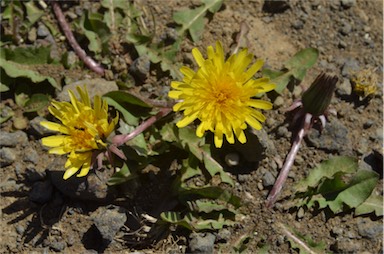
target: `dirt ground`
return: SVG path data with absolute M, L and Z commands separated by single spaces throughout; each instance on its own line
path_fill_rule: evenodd
M 381 177 L 376 192 L 382 195 L 383 147 L 383 2 L 379 0 L 316 0 L 306 1 L 292 0 L 270 7 L 261 0 L 225 1 L 219 12 L 206 18 L 206 26 L 200 41 L 195 44 L 186 39 L 178 56 L 185 64 L 191 64 L 191 48 L 198 47 L 202 52 L 219 39 L 227 50 L 233 49 L 236 43 L 235 39 L 242 23 L 250 27 L 245 39 L 249 50 L 258 58 L 264 59 L 267 66 L 277 69 L 283 68 L 282 63 L 302 49 L 309 47 L 317 48 L 320 53 L 317 63 L 308 72 L 302 83 L 294 88 L 289 86 L 283 94 L 274 100 L 274 109 L 264 113 L 268 119 L 263 128 L 268 135 L 269 148 L 260 161 L 255 162 L 254 147 L 226 146 L 216 154 L 220 164 L 227 153 L 236 152 L 240 154 L 240 166 L 228 170 L 236 183 L 233 191 L 248 203 L 243 208 L 244 217 L 239 225 L 214 233 L 214 253 L 229 253 L 245 236 L 249 236 L 246 253 L 259 253 L 264 245 L 269 247 L 267 253 L 298 253 L 297 249 L 292 248 L 280 225 L 287 225 L 303 235 L 309 236 L 316 242 L 323 242 L 328 253 L 383 253 L 383 218 L 373 216 L 353 216 L 353 212 L 333 215 L 326 210 L 317 211 L 300 209 L 287 209 L 286 203 L 293 190 L 293 184 L 306 176 L 311 168 L 334 155 L 348 155 L 357 157 L 361 163 L 368 156 L 374 156 L 376 160 L 370 167 L 380 173 Z M 135 215 L 143 211 L 153 215 L 158 203 L 149 204 L 144 202 L 151 190 L 164 190 L 168 183 L 156 180 L 146 188 L 137 192 L 136 200 L 110 199 L 98 198 L 97 191 L 90 197 L 76 198 L 71 189 L 78 187 L 79 183 L 73 182 L 65 187 L 51 179 L 59 179 L 45 170 L 61 170 L 65 162 L 65 157 L 49 155 L 39 141 L 40 136 L 36 131 L 36 119 L 29 119 L 28 128 L 15 132 L 12 118 L 1 126 L 1 142 L 10 137 L 17 142 L 9 148 L 15 157 L 10 165 L 2 165 L 0 170 L 1 212 L 0 253 L 46 253 L 53 252 L 76 253 L 130 253 L 184 253 L 190 251 L 190 239 L 194 238 L 188 231 L 181 229 L 165 231 L 158 235 L 157 241 L 131 234 L 131 222 L 118 229 L 111 243 L 106 246 L 102 244 L 94 223 L 98 216 L 119 206 L 127 210 L 128 221 L 134 221 Z M 333 130 L 345 130 L 344 134 L 338 138 L 325 134 L 323 138 L 308 137 L 302 145 L 281 196 L 273 210 L 265 209 L 265 200 L 271 188 L 268 177 L 276 177 L 283 161 L 291 146 L 292 131 L 290 127 L 291 115 L 283 111 L 297 99 L 321 71 L 337 75 L 339 80 L 331 106 L 335 113 L 330 115 L 328 126 Z M 172 26 L 172 13 L 184 7 L 198 6 L 201 1 L 149 0 L 139 2 L 154 14 L 160 34 Z M 353 73 L 375 67 L 379 82 L 376 94 L 369 100 L 362 101 L 351 91 L 350 78 Z M 169 86 L 169 77 L 152 82 L 156 77 L 152 73 L 147 78 L 146 84 L 152 84 L 158 94 Z M 87 69 L 64 72 L 74 80 L 98 76 Z M 83 4 L 74 2 L 62 9 L 67 14 Z M 70 48 L 64 40 L 57 40 L 59 52 Z M 324 147 L 320 144 L 323 139 L 334 139 L 333 147 Z M 54 14 L 48 10 L 45 15 L 51 20 L 55 20 Z M 51 196 L 45 197 L 43 192 L 49 192 Z M 54 70 L 53 76 L 61 71 Z M 88 2 L 91 6 L 98 3 Z

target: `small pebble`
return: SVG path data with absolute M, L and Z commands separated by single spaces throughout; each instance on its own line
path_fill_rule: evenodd
M 356 4 L 356 0 L 342 0 L 340 1 L 343 8 L 348 9 L 350 8 Z
M 283 126 L 280 126 L 277 130 L 277 135 L 280 137 L 288 137 L 290 136 L 287 127 Z
M 227 165 L 231 167 L 239 165 L 240 157 L 238 153 L 230 153 L 225 156 L 225 161 Z
M 304 22 L 301 20 L 296 20 L 292 23 L 292 27 L 297 30 L 303 29 L 304 25 Z
M 50 33 L 48 29 L 45 25 L 41 24 L 38 27 L 37 32 L 37 36 L 41 38 L 43 38 L 47 37 Z
M 251 177 L 247 174 L 239 174 L 238 177 L 238 181 L 241 183 L 245 182 Z
M 264 187 L 268 187 L 273 185 L 275 182 L 275 178 L 272 174 L 271 172 L 267 171 L 262 177 L 262 183 Z
M 297 213 L 297 218 L 300 219 L 304 217 L 305 212 L 303 208 L 304 207 L 300 207 Z
M 21 235 L 25 232 L 25 228 L 21 225 L 17 225 L 16 228 L 16 232 Z
M 51 249 L 57 252 L 59 252 L 63 251 L 66 247 L 66 243 L 63 241 L 58 241 L 60 242 L 53 241 L 55 242 L 51 242 L 49 246 L 50 246 Z
M 37 164 L 38 160 L 39 160 L 39 156 L 35 149 L 34 149 L 30 147 L 28 148 L 24 151 L 24 153 L 25 155 L 23 159 L 26 162 L 31 162 L 35 164 Z
M 16 151 L 14 149 L 5 147 L 0 149 L 0 162 L 1 166 L 7 166 L 12 164 L 16 159 Z
M 302 90 L 301 86 L 295 86 L 293 90 L 293 95 L 296 99 L 297 98 L 301 97 L 302 91 Z
M 344 23 L 342 27 L 339 30 L 340 33 L 345 36 L 349 34 L 352 30 L 352 26 L 348 23 Z
M 363 124 L 363 128 L 366 129 L 367 129 L 373 126 L 374 122 L 372 120 L 368 120 Z
M 275 100 L 273 104 L 274 104 L 274 106 L 278 108 L 284 105 L 285 102 L 282 96 L 278 96 Z

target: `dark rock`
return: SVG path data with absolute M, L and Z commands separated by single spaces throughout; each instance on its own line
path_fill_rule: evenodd
M 16 150 L 11 148 L 4 147 L 0 149 L 0 165 L 3 166 L 7 166 L 12 164 L 16 159 Z
M 373 221 L 369 218 L 362 217 L 358 217 L 357 228 L 358 226 L 358 231 L 359 235 L 365 238 L 371 239 L 373 239 L 371 240 L 380 238 L 381 239 L 383 235 L 383 230 L 382 223 L 378 223 Z
M 345 151 L 350 151 L 352 144 L 351 140 L 348 136 L 348 130 L 340 120 L 334 118 L 329 122 L 327 122 L 326 126 L 320 134 L 319 130 L 312 128 L 307 136 L 307 139 L 310 144 L 311 145 L 316 148 L 325 150 L 342 152 Z
M 149 74 L 150 68 L 150 60 L 148 56 L 141 56 L 133 61 L 132 65 L 129 67 L 129 71 L 132 75 L 141 80 L 144 80 L 147 76 Z
M 284 0 L 285 1 L 279 0 L 266 0 L 264 3 L 262 10 L 265 12 L 270 13 L 282 13 L 288 9 L 290 8 L 289 3 L 288 1 Z
M 50 246 L 50 248 L 56 252 L 60 252 L 63 251 L 66 247 L 67 246 L 65 242 L 63 241 L 55 241 L 51 242 L 49 246 Z
M 124 209 L 120 207 L 111 206 L 110 208 L 102 207 L 98 208 L 95 212 L 91 214 L 95 225 L 102 237 L 104 244 L 108 245 L 113 239 L 116 234 L 125 223 L 127 219 L 127 216 Z
M 213 253 L 214 247 L 215 237 L 216 236 L 211 233 L 193 233 L 190 235 L 189 248 L 189 249 L 191 253 L 208 254 Z
M 28 138 L 26 133 L 22 131 L 17 131 L 12 133 L 1 131 L 0 134 L 0 146 L 14 147 L 19 144 L 23 145 L 24 147 L 27 143 L 28 145 Z
M 355 5 L 356 4 L 356 0 L 340 0 L 341 6 L 346 9 L 348 9 Z
M 363 128 L 366 129 L 367 129 L 373 126 L 374 122 L 375 121 L 369 120 L 368 120 L 363 124 Z
M 34 202 L 36 202 L 42 204 L 46 203 L 52 198 L 53 188 L 53 187 L 50 181 L 48 180 L 47 180 L 43 182 L 36 182 L 33 184 L 31 192 L 29 194 L 29 199 Z
M 45 171 L 39 172 L 37 172 L 35 168 L 28 168 L 26 171 L 26 178 L 29 182 L 33 183 L 34 182 L 41 181 L 46 177 L 46 173 Z
M 63 179 L 64 171 L 48 171 L 48 174 L 51 180 L 53 185 L 62 193 L 66 196 L 83 200 L 104 201 L 112 200 L 116 193 L 115 188 L 107 186 L 107 182 L 112 172 L 107 170 L 97 172 L 97 176 L 95 173 L 90 173 L 86 176 L 80 178 L 75 175 L 66 180 Z

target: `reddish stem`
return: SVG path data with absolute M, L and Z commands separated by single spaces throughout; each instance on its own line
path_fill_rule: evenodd
M 75 38 L 67 22 L 66 21 L 63 13 L 58 2 L 54 1 L 51 1 L 52 6 L 55 14 L 57 18 L 58 22 L 68 41 L 71 46 L 74 50 L 78 56 L 90 69 L 99 74 L 103 75 L 104 73 L 104 68 L 95 62 L 92 58 L 88 56 L 84 50 L 80 47 Z
M 280 193 L 285 182 L 288 176 L 288 174 L 296 156 L 306 131 L 306 125 L 305 123 L 307 119 L 305 119 L 301 126 L 300 130 L 295 138 L 290 151 L 280 172 L 278 178 L 277 178 L 273 187 L 267 198 L 266 208 L 271 208 L 274 204 L 277 198 Z
M 151 117 L 139 125 L 135 130 L 128 134 L 124 135 L 117 135 L 112 138 L 112 143 L 116 145 L 117 147 L 120 146 L 128 141 L 132 139 L 144 131 L 158 120 L 167 115 L 172 111 L 172 108 L 160 108 L 160 110 L 156 115 Z

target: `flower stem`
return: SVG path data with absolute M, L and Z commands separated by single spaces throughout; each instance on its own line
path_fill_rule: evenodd
M 58 22 L 68 41 L 71 46 L 74 50 L 78 56 L 90 69 L 99 74 L 103 75 L 104 73 L 104 68 L 95 62 L 92 58 L 88 56 L 84 50 L 80 47 L 75 38 L 67 22 L 66 21 L 63 13 L 58 2 L 55 1 L 51 1 L 52 7 L 55 14 L 57 18 Z
M 273 187 L 267 198 L 266 208 L 271 208 L 274 204 L 278 196 L 279 195 L 286 180 L 291 167 L 292 166 L 297 153 L 299 149 L 305 133 L 304 123 L 303 123 L 291 147 L 291 149 L 279 174 L 278 178 L 277 178 Z
M 142 123 L 134 130 L 131 133 L 122 135 L 117 135 L 112 138 L 112 143 L 116 145 L 118 147 L 132 139 L 144 131 L 149 127 L 155 123 L 157 121 L 163 117 L 169 114 L 172 110 L 172 108 L 160 108 L 160 110 L 156 115 L 151 117 Z

